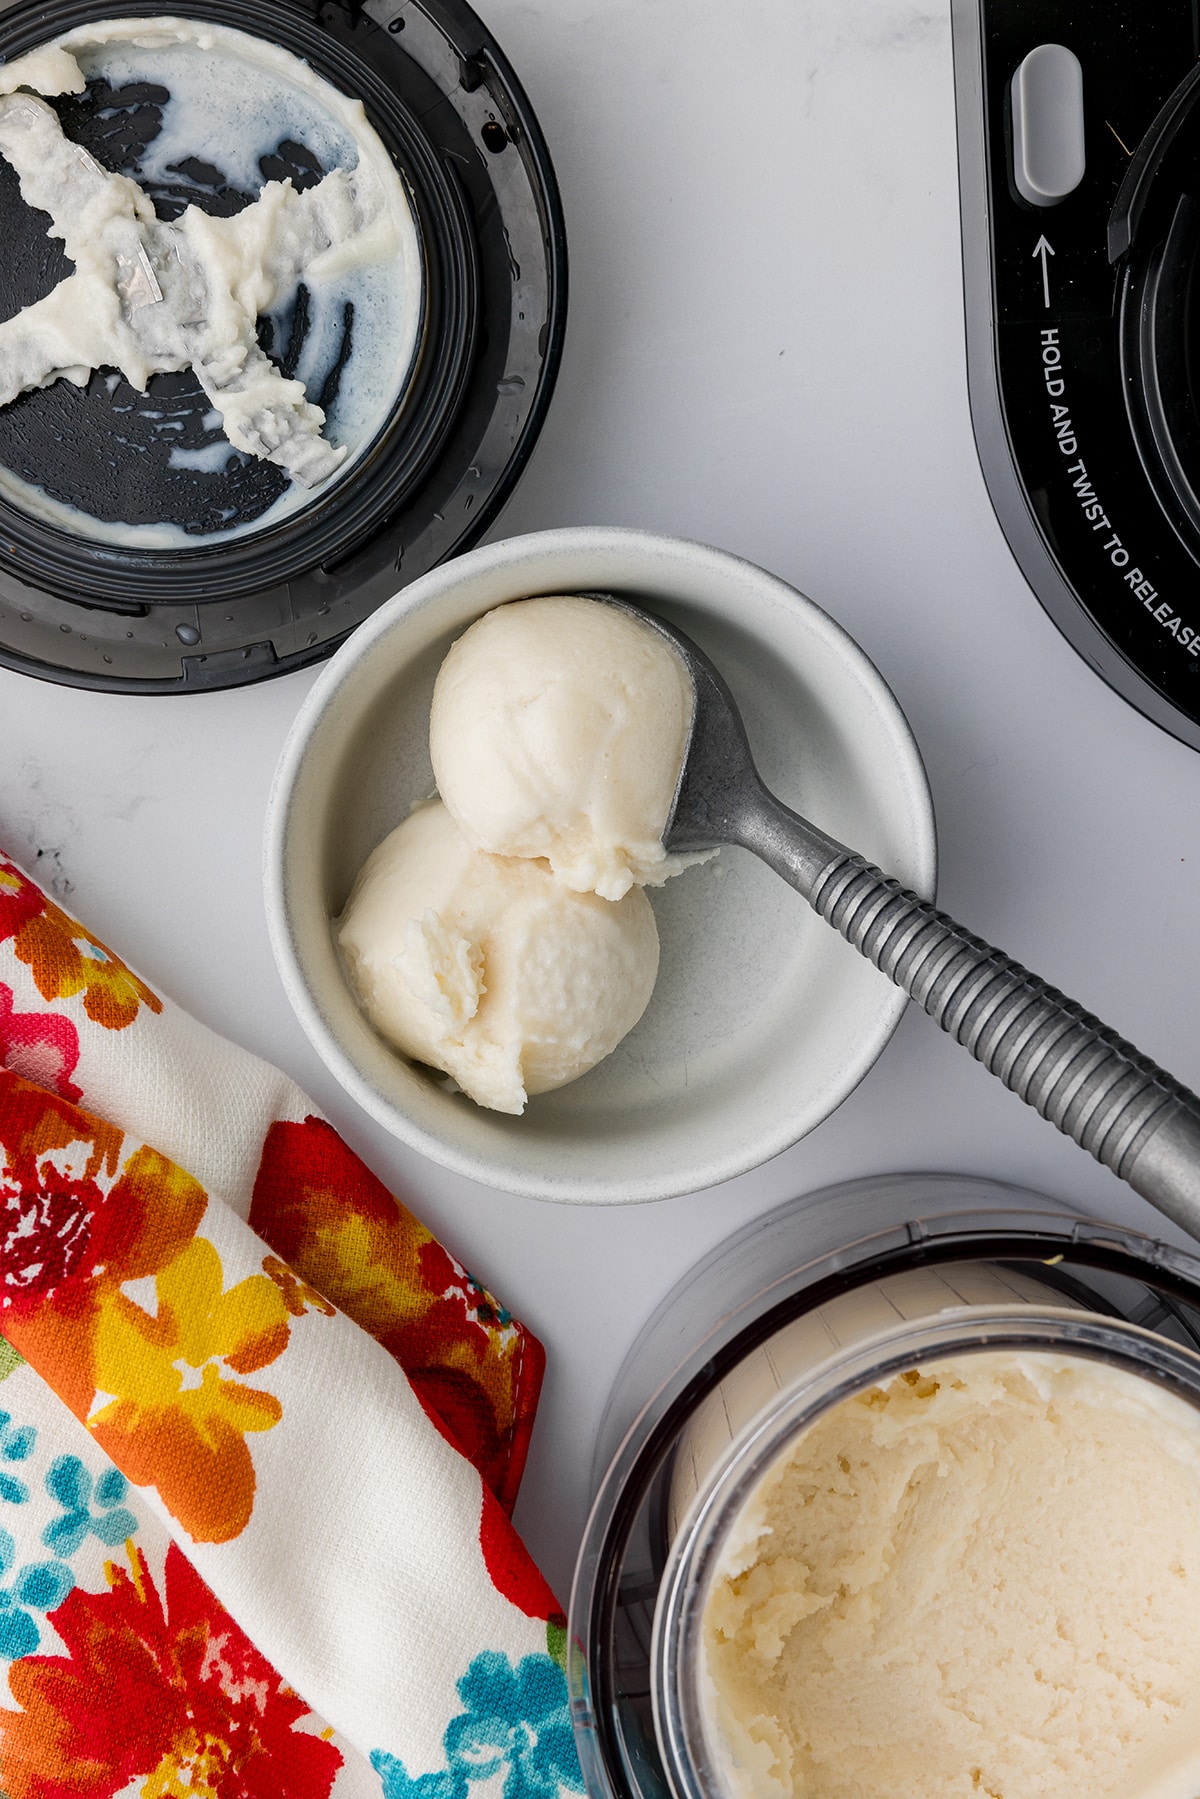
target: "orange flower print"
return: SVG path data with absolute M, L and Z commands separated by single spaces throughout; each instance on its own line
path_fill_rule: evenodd
M 15 955 L 30 968 L 43 999 L 50 1000 L 70 997 L 83 992 L 86 1016 L 106 1028 L 119 1031 L 133 1022 L 143 1004 L 156 1014 L 162 1011 L 162 1000 L 98 939 L 63 911 L 13 865 L 0 856 L 0 939 L 12 935 Z
M 279 1289 L 290 1314 L 297 1317 L 303 1316 L 309 1306 L 327 1316 L 334 1316 L 337 1310 L 315 1288 L 299 1277 L 276 1256 L 269 1255 L 263 1258 L 263 1270 Z
M 141 1551 L 130 1546 L 130 1571 L 109 1563 L 107 1590 L 92 1594 L 77 1585 L 51 1617 L 66 1654 L 28 1656 L 11 1667 L 9 1685 L 20 1710 L 0 1709 L 0 1788 L 13 1799 L 107 1799 L 134 1792 L 148 1799 L 327 1799 L 344 1758 L 339 1750 L 311 1727 L 318 1721 L 242 1632 L 173 1544 L 168 1547 L 160 1592 Z
M 290 1335 L 288 1306 L 278 1287 L 264 1274 L 250 1276 L 226 1291 L 219 1254 L 209 1241 L 196 1237 L 156 1278 L 157 1310 L 151 1315 L 122 1292 L 108 1292 L 102 1300 L 93 1350 L 98 1404 L 86 1420 L 97 1442 L 136 1485 L 154 1485 L 167 1508 L 197 1542 L 224 1542 L 238 1535 L 250 1520 L 256 1475 L 245 1435 L 270 1429 L 282 1418 L 282 1406 L 275 1396 L 230 1376 L 251 1374 L 279 1357 Z

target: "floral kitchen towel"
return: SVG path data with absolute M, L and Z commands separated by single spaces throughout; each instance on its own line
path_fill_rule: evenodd
M 12 1798 L 317 1799 L 318 1795 L 461 1799 L 480 1781 L 509 1799 L 545 1799 L 582 1790 L 566 1706 L 562 1616 L 507 1519 L 523 1466 L 543 1366 L 540 1345 L 373 1178 L 292 1083 L 165 1002 L 4 857 L 0 861 L 0 1329 L 0 1578 L 0 1667 L 8 1666 L 8 1704 L 0 1691 L 0 1791 Z

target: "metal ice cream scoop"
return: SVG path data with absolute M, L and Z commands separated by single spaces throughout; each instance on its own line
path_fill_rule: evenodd
M 806 898 L 814 910 L 1008 1087 L 1186 1230 L 1200 1239 L 1200 1099 L 1074 1002 L 792 811 L 767 790 L 757 772 L 737 705 L 717 669 L 683 632 L 628 601 L 606 594 L 588 594 L 638 617 L 672 642 L 691 675 L 696 696 L 689 740 L 663 843 L 673 853 L 735 843 L 755 853 Z

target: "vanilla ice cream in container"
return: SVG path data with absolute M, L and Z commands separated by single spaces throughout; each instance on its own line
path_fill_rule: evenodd
M 983 1793 L 1194 1796 L 1200 1789 L 1200 1411 L 1118 1363 L 1025 1344 L 1056 1321 L 1030 1310 L 1012 1347 L 943 1354 L 935 1348 L 834 1402 L 788 1444 L 742 1507 L 714 1564 L 701 1629 L 699 1682 L 712 1758 L 728 1790 L 744 1799 L 792 1799 L 793 1794 L 863 1799 Z
M 1196 1799 L 1200 1787 L 1200 1264 L 1194 1254 L 1097 1222 L 1001 1183 L 948 1175 L 875 1176 L 790 1202 L 718 1246 L 663 1302 L 628 1355 L 601 1427 L 597 1494 L 576 1573 L 570 1631 L 577 1737 L 592 1799 L 1076 1799 Z

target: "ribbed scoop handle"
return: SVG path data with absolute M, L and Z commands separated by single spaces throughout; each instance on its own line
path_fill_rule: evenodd
M 809 896 L 816 911 L 1012 1091 L 1192 1234 L 1200 1236 L 1200 1100 L 1093 1015 L 852 852 L 837 855 L 819 875 Z

